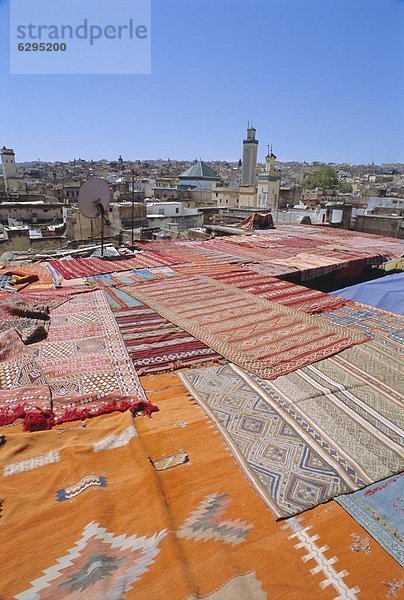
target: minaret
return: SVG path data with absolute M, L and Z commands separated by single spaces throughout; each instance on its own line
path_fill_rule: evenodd
M 247 135 L 247 139 L 243 140 L 243 154 L 242 165 L 241 186 L 254 186 L 256 183 L 256 172 L 257 158 L 258 142 L 255 138 L 256 129 L 248 124 Z
M 265 158 L 266 164 L 265 173 L 267 174 L 271 174 L 275 171 L 275 167 L 276 155 L 273 154 L 272 149 L 272 144 L 270 148 L 268 144 L 267 149 L 268 147 L 268 153 L 266 157 Z
M 13 149 L 9 149 L 4 146 L 1 150 L 1 154 L 3 169 L 3 174 L 5 178 L 17 178 L 17 173 L 15 161 L 15 154 Z
M 16 178 L 17 174 L 15 160 L 15 155 L 14 150 L 6 148 L 4 145 L 1 151 L 1 155 L 3 170 L 3 174 L 4 180 Z

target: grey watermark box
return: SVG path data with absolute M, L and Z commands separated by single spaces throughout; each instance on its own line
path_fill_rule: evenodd
M 10 0 L 10 73 L 15 74 L 151 74 L 151 0 Z

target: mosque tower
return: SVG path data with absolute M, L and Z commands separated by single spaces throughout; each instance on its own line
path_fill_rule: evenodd
M 257 160 L 258 142 L 255 138 L 256 129 L 248 124 L 247 135 L 247 139 L 243 140 L 243 156 L 242 163 L 241 186 L 254 186 L 256 183 L 256 170 Z

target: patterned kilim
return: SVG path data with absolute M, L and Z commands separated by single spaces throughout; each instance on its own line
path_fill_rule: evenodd
M 18 296 L 24 300 L 47 304 L 48 304 L 50 308 L 54 308 L 80 294 L 88 293 L 93 291 L 98 288 L 90 288 L 86 286 L 73 286 L 71 287 L 54 289 L 50 290 L 39 290 L 31 291 L 30 289 L 19 292 Z
M 7 431 L 7 442 L 1 449 L 0 469 L 2 509 L 0 519 L 3 558 L 0 582 L 1 599 L 37 600 L 106 600 L 167 598 L 167 590 L 171 591 L 173 598 L 187 598 L 195 591 L 188 581 L 162 495 L 152 466 L 138 437 L 131 414 L 127 412 L 121 415 L 105 416 L 66 428 L 27 434 Z
M 352 302 L 348 307 L 319 316 L 320 320 L 329 320 L 345 330 L 360 331 L 373 338 L 371 342 L 347 350 L 329 359 L 340 369 L 356 375 L 361 386 L 369 391 L 376 390 L 383 390 L 389 397 L 393 398 L 398 402 L 402 401 L 402 375 L 404 368 L 403 354 L 404 334 L 404 317 L 360 304 Z
M 175 258 L 171 258 L 156 252 L 143 251 L 138 253 L 134 256 L 126 259 L 112 260 L 97 258 L 69 259 L 58 261 L 50 261 L 50 265 L 66 279 L 72 279 L 89 276 L 128 270 L 162 266 L 169 266 L 178 262 Z
M 404 537 L 403 504 L 404 472 L 349 495 L 337 497 L 337 502 L 375 539 L 395 558 L 400 565 L 404 567 Z
M 27 298 L 24 299 L 20 294 L 8 294 L 8 297 L 0 300 L 0 332 L 4 332 L 14 329 L 18 331 L 23 341 L 27 344 L 46 337 L 49 326 L 49 306 L 46 304 L 40 304 Z
M 240 262 L 237 257 L 226 255 L 219 250 L 206 251 L 198 242 L 186 241 L 175 241 L 171 242 L 165 241 L 163 242 L 148 242 L 147 247 L 153 251 L 176 260 L 178 265 L 182 265 L 187 266 L 191 265 L 208 266 L 217 263 L 236 263 Z M 210 245 L 209 241 L 205 244 Z M 215 240 L 215 249 L 217 242 Z
M 344 328 L 348 328 L 354 331 L 360 332 L 371 337 L 377 337 L 380 344 L 386 338 L 394 342 L 404 344 L 404 317 L 394 313 L 387 312 L 377 308 L 351 301 L 343 308 L 319 315 L 321 320 L 324 319 L 333 324 Z
M 329 600 L 335 599 L 368 600 L 383 599 L 399 585 L 402 576 L 399 565 L 335 502 L 319 506 L 301 516 L 277 523 L 256 494 L 224 445 L 222 438 L 198 405 L 190 402 L 175 373 L 140 378 L 150 401 L 161 407 L 153 419 L 136 420 L 138 433 L 152 459 L 170 456 L 182 449 L 189 455 L 189 463 L 157 473 L 172 520 L 172 527 L 177 533 L 182 555 L 191 579 L 199 590 L 195 597 L 217 600 L 277 599 L 300 600 L 304 599 Z M 167 590 L 165 598 L 176 600 L 175 594 Z
M 123 308 L 128 308 L 130 307 L 139 306 L 141 303 L 121 289 L 113 287 L 107 287 L 104 291 L 109 304 L 112 310 L 119 310 Z
M 239 288 L 270 301 L 274 302 L 309 313 L 313 313 L 327 311 L 339 308 L 345 305 L 348 301 L 342 298 L 314 290 L 279 279 L 258 274 L 251 271 L 246 270 L 235 273 L 231 273 L 222 275 L 214 275 L 214 278 L 221 282 L 233 285 Z
M 223 360 L 216 352 L 189 334 L 178 326 L 174 325 L 149 307 L 139 303 L 139 306 L 115 311 L 114 314 L 125 344 L 126 348 L 138 374 L 172 370 L 182 367 L 203 363 Z
M 325 360 L 270 382 L 229 364 L 214 368 L 197 369 L 180 373 L 180 377 L 192 395 L 214 420 L 253 484 L 277 517 L 291 516 L 324 502 L 342 493 L 356 490 L 402 469 L 404 464 L 401 446 L 404 440 L 404 416 L 399 405 L 384 389 L 370 388 L 358 377 L 329 360 Z
M 113 273 L 88 277 L 87 282 L 91 284 L 95 283 L 107 286 L 119 286 L 151 280 L 162 279 L 176 275 L 175 271 L 171 268 L 166 266 L 162 267 L 140 269 L 119 273 Z
M 298 273 L 298 269 L 291 266 L 283 266 L 279 264 L 275 264 L 267 262 L 263 262 L 259 264 L 253 264 L 245 265 L 245 269 L 270 277 L 274 277 L 276 278 L 286 276 L 294 273 Z
M 401 572 L 398 564 L 336 503 L 318 507 L 303 516 L 276 523 L 251 487 L 206 416 L 197 404 L 190 402 L 186 391 L 174 374 L 141 378 L 151 401 L 161 404 L 162 409 L 153 419 L 133 420 L 130 414 L 102 416 L 84 423 L 73 423 L 50 431 L 26 434 L 7 431 L 7 440 L 0 453 L 1 502 L 0 507 L 3 559 L 0 598 L 56 600 L 146 600 L 163 598 L 167 600 L 270 600 L 274 598 L 296 600 L 304 598 L 366 600 L 389 597 L 399 589 Z M 174 455 L 183 447 L 190 457 L 189 462 L 164 471 L 154 471 L 150 460 Z
M 152 408 L 148 404 L 103 291 L 99 290 L 86 294 L 81 294 L 52 311 L 48 339 L 31 347 L 37 361 L 44 373 L 51 389 L 53 406 L 56 423 L 129 408 L 147 411 Z
M 320 321 L 304 313 L 266 300 L 234 287 L 206 277 L 185 277 L 179 276 L 163 282 L 146 283 L 141 286 L 128 286 L 123 289 L 178 326 L 182 328 L 227 359 L 263 377 L 272 379 L 327 357 L 353 345 L 363 343 L 367 338 L 359 334 L 344 331 L 334 326 L 320 326 Z
M 12 424 L 18 419 L 24 419 L 24 424 L 27 428 L 28 421 L 32 420 L 32 416 L 50 416 L 51 406 L 51 397 L 49 388 L 43 373 L 30 350 L 26 348 L 15 330 L 11 330 L 0 335 L 0 426 Z
M 367 265 L 376 264 L 402 256 L 404 249 L 404 245 L 402 241 L 384 237 L 343 230 L 330 230 L 320 227 L 278 223 L 275 230 L 255 231 L 253 235 L 245 235 L 197 241 L 149 242 L 143 246 L 192 265 L 203 264 L 203 258 L 213 261 L 239 264 L 252 263 L 250 268 L 275 277 L 295 273 L 303 280 L 308 280 L 335 271 L 335 277 L 346 277 L 351 274 L 360 274 Z
M 197 275 L 201 274 L 210 275 L 214 275 L 232 273 L 238 273 L 240 270 L 240 266 L 228 264 L 229 263 L 211 262 L 213 263 L 194 264 L 175 266 L 175 272 L 179 274 L 186 275 Z

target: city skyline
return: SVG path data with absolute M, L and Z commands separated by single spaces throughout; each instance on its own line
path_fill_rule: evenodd
M 75 158 L 116 160 L 120 153 L 127 160 L 156 160 L 160 157 L 189 161 L 196 159 L 236 161 L 240 159 L 247 121 L 254 123 L 260 144 L 258 159 L 262 164 L 268 142 L 280 161 L 325 162 L 363 164 L 404 162 L 404 142 L 401 74 L 397 64 L 402 61 L 403 45 L 399 35 L 404 9 L 404 4 L 396 0 L 366 2 L 362 0 L 251 1 L 188 2 L 184 0 L 154 1 L 152 5 L 152 75 L 75 76 L 71 75 L 10 75 L 8 40 L 9 0 L 0 0 L 0 119 L 1 145 L 15 148 L 19 162 L 37 160 L 66 162 Z

